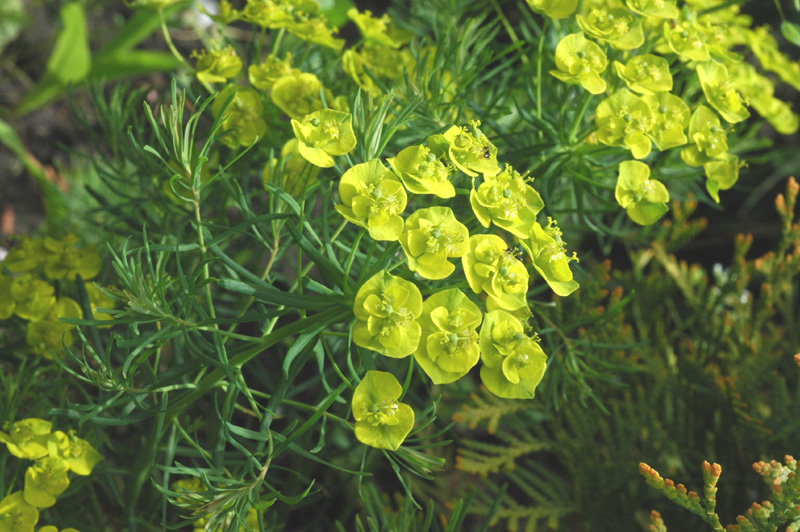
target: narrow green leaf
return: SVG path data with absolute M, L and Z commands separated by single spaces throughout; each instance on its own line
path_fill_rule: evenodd
M 91 69 L 87 76 L 87 80 L 104 80 L 135 76 L 147 73 L 161 71 L 171 71 L 180 67 L 181 63 L 171 53 L 147 50 L 134 50 L 110 54 L 97 55 L 92 62 Z

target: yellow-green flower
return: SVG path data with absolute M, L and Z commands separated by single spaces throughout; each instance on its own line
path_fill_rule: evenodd
M 612 146 L 621 146 L 630 150 L 635 158 L 640 159 L 646 157 L 651 151 L 651 141 L 647 135 L 654 123 L 654 115 L 650 108 L 644 100 L 625 89 L 621 89 L 598 104 L 595 113 L 595 121 L 598 128 L 597 135 L 600 142 Z
M 307 160 L 318 167 L 332 167 L 335 163 L 332 157 L 346 154 L 356 146 L 356 139 L 352 124 L 352 116 L 348 113 L 331 109 L 321 109 L 307 115 L 300 120 L 291 120 L 293 130 L 299 142 L 297 151 Z
M 307 115 L 324 107 L 319 93 L 323 86 L 315 74 L 298 72 L 280 78 L 274 83 L 271 93 L 271 98 L 274 104 L 292 118 L 299 118 Z M 332 101 L 332 94 L 325 90 L 326 101 Z
M 403 230 L 403 220 L 400 216 L 407 204 L 407 196 L 400 180 L 377 159 L 355 165 L 345 172 L 339 183 L 339 195 L 342 203 L 335 206 L 336 210 L 350 222 L 367 229 L 372 239 L 393 241 L 399 238 Z
M 11 249 L 0 265 L 15 273 L 24 273 L 36 269 L 44 262 L 46 255 L 43 239 L 39 238 L 31 238 L 23 237 L 19 243 Z
M 726 132 L 722 127 L 719 119 L 716 114 L 705 106 L 699 105 L 692 116 L 689 127 L 689 140 L 691 144 L 681 151 L 681 157 L 689 166 L 699 166 L 720 158 L 728 149 Z
M 621 50 L 629 50 L 637 48 L 644 43 L 644 36 L 641 21 L 624 8 L 613 9 L 599 8 L 592 8 L 585 17 L 580 14 L 576 16 L 577 23 L 583 32 L 599 41 Z
M 775 85 L 772 80 L 758 73 L 754 67 L 748 63 L 743 62 L 728 66 L 731 81 L 736 88 L 748 102 L 750 106 L 769 122 L 772 127 L 778 132 L 785 135 L 790 135 L 795 133 L 800 125 L 800 117 L 793 112 L 790 105 L 774 96 Z
M 46 317 L 56 303 L 53 286 L 42 280 L 35 278 L 29 273 L 12 280 L 9 291 L 12 297 L 4 303 L 13 308 L 13 313 L 25 320 L 32 321 L 37 321 Z M 0 310 L 0 314 L 7 314 L 7 310 Z M 4 305 L 0 303 L 0 309 Z
M 52 525 L 48 525 L 37 530 L 39 531 L 36 532 L 59 532 L 57 527 L 56 527 Z M 79 532 L 77 529 L 70 527 L 69 528 L 61 529 L 61 532 Z
M 606 91 L 606 83 L 600 75 L 607 67 L 608 61 L 606 55 L 597 44 L 586 39 L 582 31 L 564 37 L 556 47 L 555 56 L 555 62 L 558 70 L 551 70 L 550 74 L 559 79 L 568 83 L 579 84 L 592 94 L 600 94 Z
M 665 22 L 663 26 L 664 30 L 664 34 L 670 49 L 677 54 L 686 59 L 700 62 L 709 60 L 710 56 L 705 36 L 703 32 L 696 23 L 686 22 L 682 22 L 673 27 L 669 23 Z
M 495 310 L 486 314 L 480 333 L 480 343 L 482 367 L 480 372 L 481 380 L 488 390 L 499 397 L 513 399 L 528 399 L 534 397 L 536 388 L 544 375 L 547 357 L 536 339 L 525 336 L 522 324 L 511 314 L 502 310 Z
M 5 275 L 0 274 L 0 320 L 4 320 L 10 318 L 14 313 L 16 307 L 16 303 L 13 299 L 11 294 L 12 278 Z
M 231 148 L 248 146 L 263 138 L 266 132 L 266 123 L 262 116 L 263 106 L 259 95 L 253 88 L 228 85 L 221 91 L 212 104 L 212 112 L 215 116 L 219 115 L 225 102 L 233 95 L 233 99 L 226 109 L 222 122 L 222 130 L 228 132 L 220 138 L 222 143 Z
M 248 68 L 248 80 L 254 87 L 260 90 L 270 90 L 280 78 L 290 76 L 301 74 L 301 72 L 291 66 L 292 55 L 287 53 L 285 59 L 279 59 L 273 54 L 268 55 L 262 63 L 258 64 L 251 64 Z
M 500 169 L 497 163 L 497 149 L 479 128 L 481 121 L 471 120 L 468 127 L 453 126 L 443 134 L 444 140 L 449 143 L 448 155 L 453 164 L 460 170 L 469 176 L 474 177 L 480 173 L 486 176 L 493 176 L 499 173 Z
M 195 51 L 192 56 L 196 58 L 196 75 L 199 81 L 203 83 L 223 83 L 228 79 L 235 77 L 241 71 L 242 65 L 242 61 L 237 55 L 233 47 L 229 45 L 225 48 L 221 50 L 204 50 L 198 55 Z
M 216 14 L 208 12 L 201 3 L 197 6 L 202 13 L 206 15 L 219 24 L 223 26 L 227 26 L 232 22 L 239 19 L 242 14 L 234 8 L 228 0 L 220 0 L 217 5 L 217 12 Z
M 470 251 L 462 257 L 464 272 L 471 289 L 476 293 L 486 292 L 492 302 L 502 309 L 514 310 L 527 305 L 526 296 L 528 286 L 529 274 L 524 266 L 507 246 L 503 239 L 495 235 L 472 235 L 470 239 Z
M 360 12 L 355 7 L 349 9 L 347 13 L 349 19 L 353 21 L 359 29 L 363 39 L 366 43 L 379 46 L 393 48 L 398 48 L 407 42 L 412 35 L 396 27 L 390 17 L 386 13 L 380 17 L 374 17 L 371 11 L 367 10 Z
M 576 10 L 578 2 L 577 0 L 526 0 L 529 6 L 533 11 L 545 14 L 547 16 L 554 19 L 560 19 L 568 17 Z
M 39 517 L 38 509 L 25 501 L 23 495 L 23 491 L 17 491 L 0 500 L 0 523 L 3 527 L 3 532 L 33 532 Z
M 450 207 L 431 207 L 417 210 L 405 220 L 403 232 L 399 239 L 401 245 L 407 256 L 409 269 L 424 278 L 434 280 L 446 278 L 454 271 L 455 266 L 446 259 L 461 257 L 469 251 L 469 233 L 466 226 L 457 221 Z
M 680 12 L 676 5 L 675 0 L 625 0 L 627 7 L 633 12 L 646 17 L 657 18 L 675 19 L 679 17 Z
M 34 353 L 40 354 L 48 359 L 52 358 L 51 351 L 60 352 L 65 348 L 72 345 L 73 338 L 70 332 L 76 325 L 60 322 L 58 318 L 66 318 L 79 319 L 83 317 L 79 304 L 74 300 L 68 297 L 60 297 L 47 316 L 40 320 L 28 323 L 26 333 L 26 341 Z
M 689 108 L 681 98 L 670 93 L 662 92 L 652 95 L 644 95 L 642 98 L 651 109 L 654 119 L 652 125 L 647 134 L 659 150 L 663 151 L 673 147 L 680 146 L 687 142 L 685 131 L 690 122 L 691 112 Z
M 97 246 L 91 245 L 81 248 L 77 248 L 78 240 L 76 235 L 72 234 L 59 239 L 45 237 L 43 241 L 45 255 L 44 272 L 47 277 L 54 280 L 63 279 L 74 280 L 79 273 L 84 281 L 94 278 L 99 272 L 101 268 L 101 260 Z
M 414 58 L 406 48 L 396 49 L 384 46 L 365 44 L 357 50 L 351 48 L 345 51 L 342 57 L 342 67 L 345 73 L 351 76 L 357 84 L 374 98 L 380 96 L 382 91 L 372 78 L 393 80 L 402 76 L 404 70 L 412 71 L 416 63 Z
M 653 223 L 669 210 L 666 204 L 669 200 L 669 194 L 665 186 L 660 182 L 654 179 L 650 179 L 650 169 L 646 164 L 636 161 L 625 161 L 620 163 L 618 179 L 615 191 L 615 197 L 619 205 L 624 208 L 631 219 L 635 222 L 642 225 L 649 225 Z
M 35 460 L 47 456 L 48 452 L 47 443 L 52 425 L 51 422 L 36 418 L 27 418 L 10 424 L 6 423 L 3 427 L 3 431 L 0 431 L 0 442 L 5 443 L 10 453 L 16 457 L 31 460 Z
M 262 174 L 263 183 L 272 183 L 295 198 L 300 198 L 304 192 L 312 187 L 318 181 L 319 167 L 308 162 L 299 152 L 299 141 L 295 138 L 286 142 L 281 150 L 280 159 L 273 158 L 266 164 Z
M 294 18 L 282 3 L 271 0 L 247 0 L 245 7 L 241 10 L 240 15 L 242 19 L 248 22 L 254 23 L 266 28 L 275 29 L 284 28 L 295 22 Z
M 111 320 L 112 316 L 107 313 L 97 312 L 98 308 L 108 309 L 110 310 L 114 308 L 115 304 L 114 300 L 107 296 L 96 286 L 92 283 L 90 283 L 85 285 L 86 290 L 89 298 L 90 307 L 95 320 Z
M 417 319 L 420 315 L 423 307 L 421 295 L 418 288 L 411 282 L 392 275 L 383 270 L 364 283 L 359 289 L 354 300 L 354 313 L 357 319 L 352 332 L 353 342 L 362 347 L 370 349 L 391 358 L 404 358 L 416 350 L 420 339 L 421 329 Z
M 579 287 L 578 283 L 574 281 L 572 272 L 569 267 L 569 261 L 579 261 L 575 253 L 570 256 L 566 251 L 566 244 L 563 240 L 561 232 L 552 218 L 548 217 L 548 223 L 543 227 L 538 223 L 533 224 L 527 239 L 521 240 L 521 244 L 531 258 L 535 269 L 558 296 L 566 297 Z
M 26 502 L 38 508 L 46 508 L 54 505 L 57 497 L 69 486 L 69 480 L 67 474 L 68 469 L 65 461 L 55 456 L 48 456 L 38 460 L 26 470 L 23 494 Z
M 470 202 L 477 219 L 484 227 L 488 227 L 491 223 L 521 238 L 527 237 L 536 219 L 536 215 L 543 209 L 544 204 L 539 193 L 523 180 L 522 176 L 511 167 L 507 165 L 503 171 L 493 177 L 488 177 L 481 183 L 477 189 L 473 189 L 470 194 Z
M 338 30 L 327 25 L 324 16 L 318 15 L 316 16 L 301 16 L 301 18 L 286 26 L 287 31 L 299 38 L 311 43 L 330 48 L 338 52 L 341 50 L 345 43 L 344 39 L 338 39 L 333 36 Z
M 455 189 L 449 179 L 453 166 L 443 164 L 428 147 L 419 145 L 405 148 L 399 152 L 397 156 L 386 160 L 400 178 L 407 190 L 415 194 L 432 194 L 442 198 L 450 198 L 455 196 Z
M 101 456 L 87 441 L 77 437 L 74 430 L 70 430 L 68 434 L 61 431 L 56 431 L 51 434 L 48 439 L 47 444 L 49 455 L 60 458 L 64 461 L 68 469 L 77 474 L 83 476 L 89 475 L 97 463 L 102 460 Z
M 618 62 L 614 63 L 615 72 L 627 85 L 633 91 L 644 95 L 664 92 L 668 92 L 672 89 L 673 81 L 667 60 L 662 57 L 651 54 L 644 54 L 633 57 L 624 65 Z
M 443 384 L 453 382 L 468 373 L 470 369 L 476 365 L 480 357 L 480 351 L 476 329 L 481 323 L 482 313 L 476 304 L 471 301 L 459 289 L 451 288 L 434 294 L 424 301 L 422 314 L 419 319 L 422 330 L 422 339 L 414 355 L 416 361 L 434 384 Z
M 734 88 L 725 65 L 710 61 L 698 65 L 697 70 L 702 89 L 709 104 L 713 107 L 730 123 L 737 123 L 746 119 L 750 116 L 739 93 Z
M 364 378 L 355 389 L 352 401 L 352 409 L 355 422 L 354 432 L 357 439 L 366 445 L 377 448 L 396 451 L 410 432 L 414 424 L 414 413 L 409 405 L 397 402 L 402 393 L 402 387 L 394 376 L 390 373 L 378 371 L 368 371 Z
M 711 161 L 703 164 L 706 176 L 706 187 L 708 192 L 715 201 L 719 204 L 719 190 L 729 190 L 738 180 L 741 164 L 738 157 L 732 154 L 726 153 L 720 159 Z

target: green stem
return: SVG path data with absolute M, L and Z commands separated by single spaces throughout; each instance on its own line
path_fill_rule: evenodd
M 160 23 L 165 40 L 168 47 L 171 52 L 186 68 L 190 70 L 194 70 L 188 63 L 182 55 L 177 49 L 174 44 L 169 33 L 164 16 L 163 9 L 158 10 L 159 15 Z
M 545 19 L 542 25 L 541 32 L 539 38 L 537 56 L 536 72 L 537 110 L 537 116 L 541 122 L 542 116 L 542 60 L 545 35 L 547 27 L 547 19 Z M 538 132 L 540 141 L 543 140 L 543 132 L 540 128 Z
M 587 109 L 589 104 L 592 99 L 592 95 L 587 91 L 585 95 L 582 103 L 580 108 L 573 121 L 569 134 L 569 141 L 571 144 L 574 143 L 576 133 L 579 127 Z

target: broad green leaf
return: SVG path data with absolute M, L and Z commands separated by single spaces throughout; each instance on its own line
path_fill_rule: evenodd
M 21 0 L 4 0 L 0 5 L 0 52 L 2 52 L 3 48 L 10 42 L 17 38 L 22 29 L 29 21 L 22 4 Z
M 796 24 L 792 23 L 788 21 L 783 21 L 781 24 L 781 32 L 788 41 L 796 46 L 800 46 L 800 26 Z
M 81 4 L 74 2 L 64 6 L 61 11 L 61 18 L 64 25 L 56 41 L 55 45 L 46 65 L 46 73 L 52 75 L 58 82 L 65 83 L 81 81 L 89 71 L 91 61 L 89 48 L 85 13 Z

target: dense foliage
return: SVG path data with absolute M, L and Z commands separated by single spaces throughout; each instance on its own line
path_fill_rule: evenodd
M 775 136 L 796 134 L 800 120 L 782 96 L 786 85 L 800 92 L 800 65 L 781 50 L 772 27 L 755 27 L 738 3 L 719 0 L 437 0 L 393 3 L 387 14 L 377 15 L 344 1 L 254 0 L 191 5 L 173 0 L 134 0 L 119 35 L 92 53 L 80 3 L 63 4 L 64 38 L 86 42 L 85 50 L 57 44 L 42 80 L 16 111 L 23 112 L 67 91 L 93 148 L 76 160 L 71 193 L 47 189 L 47 232 L 13 238 L 0 267 L 0 443 L 0 529 L 17 531 L 280 530 L 637 530 L 708 526 L 713 530 L 800 530 L 800 494 L 792 448 L 800 434 L 798 295 L 800 225 L 794 220 L 798 186 L 792 178 L 777 200 L 771 253 L 749 258 L 753 237 L 740 235 L 713 268 L 675 258 L 707 225 L 697 206 L 720 210 L 730 189 L 758 187 L 745 169 L 748 157 L 763 158 Z M 170 82 L 153 86 L 115 80 L 144 71 L 169 70 Z M 169 58 L 135 47 L 160 29 Z M 170 25 L 191 23 L 196 46 L 184 49 Z M 658 474 L 689 480 L 703 463 L 701 495 Z M 24 156 L 14 132 L 0 129 L 2 141 Z M 761 494 L 749 469 L 753 462 L 770 489 Z M 72 98 L 76 83 L 82 83 L 91 111 Z M 780 29 L 789 40 L 800 36 L 797 26 L 785 19 Z

